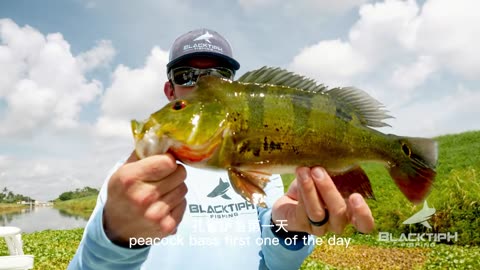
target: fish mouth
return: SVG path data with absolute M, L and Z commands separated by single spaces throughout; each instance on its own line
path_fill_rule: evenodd
M 189 145 L 185 143 L 173 140 L 170 139 L 171 143 L 168 152 L 172 153 L 177 159 L 186 164 L 193 165 L 191 164 L 203 163 L 207 162 L 217 151 L 228 129 L 221 126 L 214 135 L 210 138 L 205 143 L 194 145 Z
M 145 158 L 149 156 L 166 153 L 171 146 L 175 142 L 165 135 L 159 137 L 156 133 L 159 127 L 159 125 L 156 126 L 151 128 L 144 135 L 141 139 L 136 139 L 135 149 L 137 156 L 141 159 Z
M 141 159 L 150 156 L 160 154 L 170 153 L 178 160 L 186 164 L 190 164 L 208 161 L 214 154 L 220 145 L 227 129 L 222 124 L 215 134 L 202 144 L 198 144 L 190 145 L 187 143 L 171 138 L 167 133 L 160 136 L 157 133 L 161 125 L 156 125 L 147 131 L 142 138 L 137 140 L 135 146 L 136 155 Z

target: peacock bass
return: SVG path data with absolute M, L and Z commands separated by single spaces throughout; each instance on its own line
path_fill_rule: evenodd
M 212 76 L 203 76 L 197 81 L 196 89 L 185 97 L 174 100 L 142 122 L 131 121 L 136 153 L 139 158 L 169 152 L 182 162 L 195 167 L 227 169 L 233 189 L 250 202 L 264 207 L 264 188 L 271 174 L 294 173 L 296 166 L 323 166 L 328 172 L 344 198 L 355 191 L 367 197 L 374 197 L 369 180 L 359 163 L 371 161 L 384 163 L 394 181 L 410 202 L 419 203 L 427 196 L 436 174 L 435 169 L 437 161 L 437 145 L 434 139 L 403 137 L 379 132 L 372 128 L 387 126 L 382 120 L 390 117 L 380 103 L 361 90 L 352 87 L 328 89 L 315 81 L 279 68 L 264 67 L 244 74 L 237 82 Z

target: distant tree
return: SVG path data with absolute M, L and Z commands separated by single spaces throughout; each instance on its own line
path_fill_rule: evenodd
M 9 188 L 5 187 L 2 190 L 1 194 L 0 192 L 0 203 L 14 203 L 22 201 L 33 200 L 32 198 L 20 194 L 16 194 L 9 190 L 7 189 Z
M 99 190 L 91 187 L 86 186 L 86 187 L 79 189 L 81 188 L 77 188 L 73 191 L 68 191 L 61 194 L 58 199 L 62 201 L 63 201 L 80 198 L 89 196 L 93 195 L 97 195 L 99 192 Z
M 64 201 L 72 199 L 73 195 L 73 192 L 69 191 L 67 192 L 65 192 L 60 195 L 59 198 L 62 201 Z

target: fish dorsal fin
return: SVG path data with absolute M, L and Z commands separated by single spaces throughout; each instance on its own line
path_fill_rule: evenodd
M 279 85 L 294 88 L 301 89 L 307 91 L 318 92 L 322 92 L 326 90 L 325 86 L 321 84 L 317 84 L 314 79 L 307 78 L 301 75 L 276 67 L 269 67 L 265 66 L 259 69 L 250 71 L 241 76 L 237 81 L 244 83 L 253 83 L 264 84 Z
M 382 121 L 393 116 L 388 115 L 386 110 L 383 109 L 385 106 L 362 90 L 354 87 L 345 87 L 343 88 L 333 88 L 326 93 L 336 100 L 336 102 L 340 103 L 340 107 L 347 113 L 356 115 L 361 124 L 365 126 L 376 127 L 380 127 L 391 126 Z
M 365 126 L 376 127 L 390 126 L 382 121 L 391 117 L 387 113 L 382 104 L 360 89 L 352 87 L 336 88 L 328 90 L 323 84 L 319 84 L 314 80 L 277 67 L 277 68 L 265 66 L 259 69 L 250 71 L 241 76 L 237 81 L 244 83 L 252 83 L 276 85 L 289 87 L 311 92 L 320 92 L 328 94 L 333 99 L 334 99 L 342 110 L 339 114 L 348 114 L 344 117 L 350 118 L 354 114 L 361 124 Z

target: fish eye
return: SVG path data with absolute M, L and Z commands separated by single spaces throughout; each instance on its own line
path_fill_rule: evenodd
M 187 104 L 186 103 L 184 100 L 178 100 L 173 104 L 172 109 L 176 110 L 180 110 L 186 107 Z
M 409 157 L 410 157 L 412 152 L 411 151 L 411 150 L 408 145 L 404 142 L 403 142 L 401 147 L 403 152 Z

